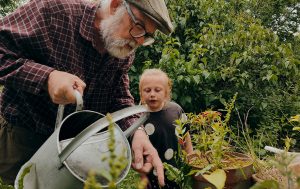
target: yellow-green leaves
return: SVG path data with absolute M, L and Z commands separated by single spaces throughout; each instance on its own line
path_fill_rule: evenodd
M 299 125 L 298 126 L 294 126 L 293 129 L 293 130 L 298 131 L 300 131 L 300 114 L 296 114 L 298 115 L 293 116 L 290 118 L 290 122 L 295 122 Z
M 218 189 L 223 189 L 225 185 L 226 178 L 226 174 L 224 170 L 220 169 L 218 169 L 216 170 L 210 174 L 204 174 L 203 176 L 206 180 L 212 184 Z

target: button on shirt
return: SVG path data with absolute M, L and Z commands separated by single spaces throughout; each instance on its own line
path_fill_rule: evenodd
M 75 75 L 82 79 L 87 85 L 85 89 L 83 98 L 84 102 L 84 109 L 96 111 L 104 114 L 111 112 L 133 105 L 134 101 L 129 89 L 129 79 L 127 73 L 134 59 L 134 54 L 124 59 L 117 59 L 106 54 L 102 55 L 97 51 L 94 39 L 96 34 L 93 24 L 95 17 L 97 6 L 91 2 L 79 0 L 31 0 L 26 4 L 17 9 L 16 11 L 0 20 L 0 84 L 4 86 L 1 98 L 1 115 L 11 124 L 17 126 L 30 128 L 38 133 L 48 135 L 52 133 L 54 128 L 57 110 L 57 104 L 52 103 L 47 91 L 47 80 L 51 71 L 55 70 L 64 71 Z M 123 121 L 120 125 L 123 130 L 127 128 L 133 122 L 135 118 L 131 118 Z M 75 108 L 74 104 L 65 106 L 65 116 L 73 112 Z

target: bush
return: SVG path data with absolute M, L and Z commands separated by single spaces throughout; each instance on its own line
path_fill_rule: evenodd
M 199 112 L 210 108 L 223 110 L 225 102 L 238 92 L 238 96 L 236 104 L 238 111 L 243 114 L 252 109 L 248 119 L 249 123 L 253 130 L 258 129 L 259 132 L 271 131 L 271 138 L 267 143 L 278 141 L 281 136 L 287 133 L 289 129 L 283 128 L 281 124 L 289 117 L 296 114 L 299 109 L 299 50 L 293 48 L 291 43 L 283 42 L 275 32 L 265 26 L 249 8 L 249 1 L 220 1 L 206 0 L 202 1 L 196 0 L 169 0 L 168 4 L 175 27 L 175 31 L 169 38 L 158 34 L 156 39 L 157 43 L 150 48 L 138 50 L 136 62 L 131 71 L 132 92 L 138 100 L 138 76 L 144 68 L 157 67 L 167 72 L 174 82 L 173 99 L 182 105 L 186 112 Z M 239 122 L 235 114 L 232 124 Z M 293 44 L 300 40 L 295 37 Z

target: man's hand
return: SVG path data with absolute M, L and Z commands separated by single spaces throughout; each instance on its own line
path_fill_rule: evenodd
M 145 132 L 141 130 L 137 130 L 134 134 L 132 142 L 132 148 L 134 157 L 134 161 L 132 164 L 133 168 L 137 170 L 138 172 L 147 173 L 154 167 L 155 171 L 156 171 L 160 187 L 165 185 L 164 180 L 164 174 L 163 165 L 161 159 L 160 159 L 156 149 L 154 148 Z
M 74 93 L 74 89 L 78 90 L 82 96 L 86 85 L 80 78 L 74 75 L 65 72 L 54 70 L 54 71 L 50 73 L 48 80 L 48 92 L 53 102 L 53 103 L 60 104 L 64 104 L 75 103 L 76 99 Z

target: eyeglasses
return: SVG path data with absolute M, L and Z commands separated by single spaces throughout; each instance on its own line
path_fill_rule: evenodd
M 154 38 L 153 34 L 146 32 L 144 25 L 137 20 L 132 11 L 128 3 L 124 0 L 123 3 L 126 8 L 127 11 L 131 18 L 134 23 L 134 24 L 130 30 L 129 31 L 130 35 L 134 38 L 137 38 L 144 37 L 144 41 L 143 46 L 147 46 L 152 44 L 155 41 Z

